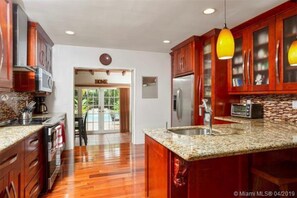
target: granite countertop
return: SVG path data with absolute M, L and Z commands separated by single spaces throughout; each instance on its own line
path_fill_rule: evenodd
M 184 159 L 190 161 L 222 157 L 244 154 L 259 152 L 292 148 L 297 148 L 297 125 L 290 125 L 286 123 L 274 123 L 260 119 L 254 120 L 229 117 L 216 117 L 224 121 L 237 122 L 231 124 L 213 125 L 213 129 L 217 131 L 215 135 L 195 135 L 193 136 L 179 135 L 169 132 L 165 129 L 145 129 L 144 133 Z M 178 127 L 181 128 L 208 128 L 204 126 L 193 126 L 191 127 Z
M 24 138 L 43 128 L 43 125 L 31 125 L 29 126 L 14 126 L 4 127 L 0 127 L 0 152 L 11 146 Z
M 41 125 L 34 125 L 18 126 L 14 126 L 0 127 L 0 152 L 11 146 L 26 137 L 43 128 L 44 126 L 40 124 Z M 56 117 L 54 118 L 60 119 L 61 117 L 65 117 L 66 113 L 49 113 L 47 114 L 35 114 L 34 113 L 33 118 L 51 118 Z

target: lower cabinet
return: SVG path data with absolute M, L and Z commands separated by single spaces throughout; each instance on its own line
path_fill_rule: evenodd
M 168 197 L 168 158 L 169 150 L 154 140 L 147 136 L 145 136 L 145 151 L 146 181 L 146 185 L 145 183 L 146 191 L 146 197 L 155 198 Z
M 146 135 L 145 139 L 146 179 L 146 197 L 153 198 L 167 197 L 174 198 L 214 197 L 233 197 L 234 192 L 243 191 L 248 192 L 249 186 L 248 155 L 244 155 L 216 158 L 203 160 L 189 161 L 184 160 L 174 153 L 169 150 L 165 147 Z
M 24 148 L 25 152 L 24 161 L 24 185 L 25 189 L 24 192 L 24 196 L 25 198 L 30 197 L 38 197 L 43 188 L 44 181 L 42 177 L 43 177 L 43 167 L 44 167 L 42 163 L 43 161 L 43 156 L 42 135 L 42 130 L 31 135 L 24 140 L 25 147 Z
M 42 135 L 42 129 L 10 147 L 2 152 L 0 152 L 0 197 L 7 198 L 11 197 L 16 198 L 30 197 L 31 198 L 38 197 L 43 188 L 44 181 L 43 174 L 43 163 L 42 156 L 43 158 Z
M 0 197 L 22 197 L 22 170 L 23 154 L 22 149 L 23 143 L 20 143 L 10 148 L 4 152 L 0 154 Z

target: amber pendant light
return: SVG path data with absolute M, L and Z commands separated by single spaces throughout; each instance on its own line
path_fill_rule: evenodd
M 288 59 L 290 66 L 297 66 L 297 37 L 296 35 L 296 40 L 294 41 L 293 42 L 290 47 L 288 51 Z
M 223 60 L 229 59 L 233 58 L 235 45 L 233 36 L 231 32 L 227 27 L 226 22 L 226 0 L 224 0 L 224 9 L 225 9 L 224 13 L 225 21 L 225 25 L 223 29 L 221 30 L 217 41 L 216 48 L 218 59 Z

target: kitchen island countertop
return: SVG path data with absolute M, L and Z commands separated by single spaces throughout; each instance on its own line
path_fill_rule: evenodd
M 297 126 L 281 122 L 282 123 L 274 123 L 260 119 L 253 120 L 229 117 L 216 117 L 215 119 L 232 122 L 236 122 L 238 123 L 215 125 L 213 125 L 213 129 L 219 132 L 217 135 L 195 135 L 191 136 L 183 135 L 179 135 L 169 132 L 165 129 L 145 129 L 144 133 L 164 146 L 181 157 L 185 160 L 190 161 L 237 155 L 276 150 L 292 148 L 297 148 Z M 203 126 L 192 126 L 191 128 L 208 128 Z M 181 128 L 188 128 L 190 127 L 178 127 Z

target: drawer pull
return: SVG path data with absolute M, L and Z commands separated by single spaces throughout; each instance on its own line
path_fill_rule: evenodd
M 37 182 L 34 186 L 30 192 L 29 198 L 30 197 L 36 193 L 39 189 L 39 183 Z
M 37 145 L 39 141 L 38 139 L 35 139 L 29 142 L 31 143 L 28 144 L 33 145 Z
M 36 159 L 30 163 L 29 168 L 30 169 L 38 165 L 39 162 L 38 159 Z
M 13 190 L 14 197 L 17 198 L 18 197 L 17 194 L 15 186 L 13 181 L 11 181 L 11 185 Z
M 8 198 L 12 198 L 10 196 L 9 190 L 7 185 L 5 188 L 5 192 L 6 192 Z
M 8 158 L 2 162 L 0 164 L 0 170 L 12 164 L 17 160 L 18 154 L 16 154 Z

